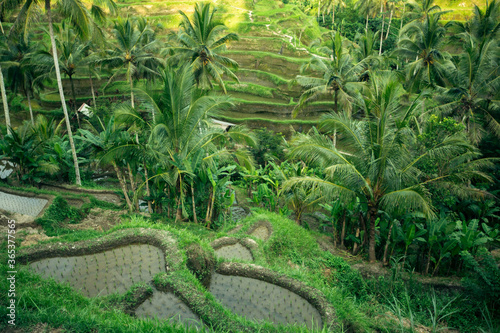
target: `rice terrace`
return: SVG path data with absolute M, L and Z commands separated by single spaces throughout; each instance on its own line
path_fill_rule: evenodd
M 107 332 L 303 332 L 500 333 L 500 0 L 149 0 L 66 0 L 22 1 L 0 0 L 0 267 L 0 332 L 16 333 Z

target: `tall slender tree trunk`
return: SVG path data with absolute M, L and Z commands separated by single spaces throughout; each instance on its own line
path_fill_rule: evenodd
M 406 5 L 404 3 L 403 10 L 403 11 L 400 22 L 400 32 L 401 32 L 403 25 L 403 20 L 404 18 Z
M 195 200 L 194 189 L 194 185 L 195 184 L 191 183 L 191 191 L 192 201 L 193 219 L 194 223 L 198 223 L 196 212 Z
M 34 124 L 34 119 L 32 107 L 30 96 L 30 92 L 28 90 L 26 94 L 27 97 L 29 110 L 30 114 L 30 118 L 32 123 L 33 126 Z
M 133 173 L 131 168 L 130 163 L 127 163 L 127 168 L 130 182 L 131 188 L 132 193 L 135 198 L 136 187 L 136 183 L 135 182 Z M 138 200 L 134 200 L 135 202 L 136 210 L 139 211 L 139 204 Z
M 334 28 L 335 12 L 335 7 L 333 4 L 332 9 L 332 31 Z
M 176 200 L 177 207 L 176 212 L 175 222 L 177 222 L 182 221 L 183 217 L 182 216 L 182 211 L 181 200 L 179 196 Z
M 345 245 L 344 242 L 345 238 L 346 224 L 346 213 L 344 212 L 342 220 L 341 240 L 340 248 L 345 249 Z
M 72 76 L 69 76 L 71 86 L 72 94 L 74 109 L 75 114 L 77 118 L 78 127 L 81 128 L 80 118 L 79 117 L 77 104 L 76 99 L 76 94 L 74 84 L 74 80 L 73 82 Z
M 128 207 L 131 212 L 133 211 L 133 205 L 128 195 L 127 187 L 121 172 L 119 168 L 116 163 L 116 162 L 113 161 L 112 164 L 113 166 L 118 179 Z
M 149 198 L 151 195 L 149 184 L 148 172 L 147 167 L 145 162 L 144 165 L 145 178 L 146 186 L 146 194 L 148 197 Z M 148 206 L 148 210 L 150 214 L 153 213 L 151 202 L 152 201 L 148 199 L 147 201 Z
M 370 228 L 369 233 L 370 231 L 369 242 L 369 261 L 372 263 L 376 262 L 376 255 L 375 248 L 376 244 L 375 233 L 376 215 L 378 210 L 377 209 L 373 203 L 369 203 L 368 214 L 368 220 L 370 224 Z
M 90 70 L 89 76 L 90 80 L 90 84 L 91 90 L 93 101 L 93 106 L 95 109 L 96 105 L 96 100 L 95 93 L 94 89 L 93 84 L 92 72 Z
M 385 16 L 383 13 L 383 1 L 381 1 L 380 4 L 380 13 L 382 16 L 382 27 L 380 36 L 380 40 L 379 55 L 380 56 L 382 52 L 383 39 L 384 31 Z
M 368 29 L 369 15 L 367 12 L 366 18 L 366 22 L 365 31 L 369 30 Z
M 390 14 L 390 18 L 389 20 L 387 32 L 385 38 L 386 40 L 389 36 L 389 34 L 391 26 L 393 14 L 393 10 L 391 8 Z
M 129 77 L 130 84 L 131 96 L 131 104 L 132 108 L 135 108 L 134 101 L 133 85 L 132 76 L 130 72 Z
M 10 116 L 7 98 L 4 81 L 1 65 L 0 67 L 0 87 L 3 105 L 7 130 L 7 134 L 11 134 L 11 125 Z
M 383 265 L 386 266 L 388 265 L 388 251 L 390 244 L 391 240 L 391 236 L 394 223 L 394 220 L 392 220 L 392 221 L 389 228 L 388 236 L 384 251 L 383 260 Z
M 50 4 L 50 0 L 45 0 L 45 8 L 46 10 L 49 28 L 49 33 L 51 41 L 56 77 L 62 106 L 65 118 L 72 155 L 74 163 L 75 171 L 76 184 L 81 186 L 80 170 L 79 169 L 78 161 L 75 144 L 74 144 L 70 121 L 65 101 L 58 59 L 55 39 L 52 21 L 51 8 Z

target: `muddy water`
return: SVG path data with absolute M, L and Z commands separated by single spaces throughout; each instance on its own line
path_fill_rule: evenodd
M 18 213 L 26 215 L 34 216 L 36 217 L 40 213 L 47 203 L 48 201 L 45 199 L 36 198 L 20 196 L 7 193 L 0 191 L 0 209 L 15 213 Z
M 171 320 L 184 323 L 187 326 L 192 327 L 201 328 L 202 324 L 198 316 L 191 311 L 189 307 L 184 304 L 181 300 L 172 293 L 167 293 L 155 290 L 154 295 L 139 306 L 136 311 L 136 316 L 139 318 L 145 318 L 152 319 L 156 318 L 159 320 Z
M 322 327 L 322 321 L 319 312 L 308 301 L 296 294 L 286 289 L 276 285 L 255 279 L 237 276 L 228 276 L 214 273 L 210 287 L 210 291 L 222 304 L 235 313 L 244 316 L 248 319 L 260 321 L 266 320 L 278 324 L 305 324 L 309 328 L 316 327 L 314 328 Z
M 161 250 L 151 245 L 131 245 L 99 253 L 89 255 L 69 257 L 58 257 L 40 260 L 29 264 L 30 269 L 46 278 L 53 278 L 59 282 L 65 282 L 75 289 L 80 291 L 87 297 L 101 296 L 113 293 L 124 293 L 134 284 L 140 282 L 150 282 L 155 274 L 165 271 L 165 262 Z
M 235 243 L 237 244 L 223 246 L 214 251 L 218 257 L 220 257 L 226 259 L 238 259 L 248 261 L 253 261 L 253 258 L 251 252 L 245 247 L 241 244 L 239 243 Z

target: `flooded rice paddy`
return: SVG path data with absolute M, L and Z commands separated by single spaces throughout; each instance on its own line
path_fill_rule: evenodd
M 134 283 L 145 282 L 150 282 L 155 274 L 165 271 L 165 262 L 161 250 L 151 245 L 131 245 L 99 253 L 89 255 L 68 257 L 59 257 L 44 259 L 29 264 L 30 269 L 46 278 L 53 278 L 59 282 L 66 282 L 73 288 L 80 291 L 87 297 L 101 296 L 113 293 L 125 293 Z
M 49 200 L 44 199 L 28 197 L 16 195 L 11 194 L 0 191 L 0 209 L 8 211 L 14 213 L 18 213 L 26 215 L 34 216 L 34 217 L 38 216 L 45 206 Z
M 210 287 L 210 292 L 227 308 L 237 314 L 243 316 L 251 320 L 261 321 L 265 320 L 279 324 L 287 325 L 292 324 L 304 324 L 309 328 L 313 327 L 318 328 L 322 327 L 322 322 L 320 314 L 317 309 L 306 300 L 300 296 L 284 288 L 270 283 L 255 279 L 238 276 L 230 276 L 214 273 Z
M 230 260 L 231 259 L 238 259 L 246 261 L 253 261 L 253 257 L 249 249 L 239 243 L 235 243 L 237 244 L 223 246 L 215 250 L 215 252 L 218 257 Z
M 136 311 L 136 317 L 141 318 L 164 320 L 170 320 L 183 323 L 190 327 L 200 328 L 202 325 L 201 321 L 196 314 L 193 313 L 190 308 L 186 305 L 177 297 L 172 293 L 168 293 L 155 290 L 152 297 L 148 299 L 139 306 Z

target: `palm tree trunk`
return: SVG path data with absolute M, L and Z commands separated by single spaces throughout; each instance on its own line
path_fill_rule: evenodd
M 375 234 L 375 230 L 376 218 L 377 218 L 376 214 L 378 210 L 377 209 L 373 203 L 369 203 L 368 216 L 368 220 L 370 224 L 369 248 L 369 261 L 372 263 L 376 262 L 375 243 L 376 243 Z
M 0 67 L 0 87 L 3 105 L 7 130 L 7 134 L 11 134 L 11 126 L 9 109 L 7 99 L 4 81 L 1 65 Z
M 366 22 L 365 31 L 369 30 L 368 29 L 369 15 L 367 12 L 366 18 Z
M 340 248 L 343 249 L 345 249 L 344 241 L 345 239 L 346 219 L 346 216 L 345 212 L 344 212 L 342 220 L 341 241 Z
M 144 164 L 145 179 L 146 185 L 146 193 L 148 197 L 148 199 L 151 195 L 149 184 L 148 173 L 147 167 L 145 162 Z M 150 214 L 153 213 L 151 202 L 151 200 L 148 200 L 147 202 L 148 206 L 148 210 Z
M 195 200 L 194 189 L 194 185 L 195 184 L 191 183 L 191 189 L 192 203 L 193 215 L 193 219 L 194 223 L 198 223 L 197 218 L 196 211 Z
M 90 79 L 90 84 L 91 90 L 93 101 L 93 106 L 95 109 L 96 105 L 96 102 L 95 93 L 93 85 L 92 73 L 91 70 L 89 75 Z
M 404 3 L 403 7 L 403 11 L 400 22 L 400 31 L 398 32 L 401 32 L 403 25 L 403 20 L 404 18 L 406 5 Z M 399 39 L 398 37 L 398 41 L 399 43 Z M 398 35 L 400 35 L 399 33 Z
M 390 244 L 391 240 L 391 236 L 394 223 L 394 220 L 393 220 L 390 225 L 388 233 L 388 236 L 384 251 L 383 261 L 383 265 L 386 266 L 388 265 L 388 251 Z
M 181 200 L 179 196 L 176 200 L 177 206 L 176 213 L 175 222 L 182 221 L 183 217 L 182 218 L 182 213 Z
M 81 128 L 81 125 L 78 112 L 77 106 L 75 89 L 74 84 L 72 77 L 73 76 L 69 76 L 72 91 L 72 95 L 74 106 L 74 111 L 76 115 L 77 119 L 78 127 Z
M 386 16 L 382 15 L 382 25 L 380 38 L 379 55 L 379 57 L 382 53 L 383 39 L 384 31 L 385 17 Z
M 76 184 L 81 186 L 81 181 L 77 155 L 72 133 L 71 126 L 65 101 L 58 59 L 55 39 L 52 21 L 51 11 L 50 0 L 45 0 L 45 8 L 46 10 L 49 28 L 49 33 L 51 41 L 56 77 L 62 106 L 65 118 L 71 150 L 74 163 L 75 171 Z
M 34 124 L 34 119 L 32 107 L 30 96 L 30 94 L 28 90 L 26 94 L 27 97 L 29 110 L 30 114 L 30 118 L 32 123 L 33 126 Z
M 355 255 L 356 255 L 359 250 L 360 247 L 357 242 L 355 242 L 353 247 L 352 254 Z M 360 235 L 360 229 L 359 224 L 356 229 L 355 237 L 358 238 Z
M 339 89 L 335 90 L 335 94 L 334 99 L 335 97 L 334 103 L 335 101 L 334 110 L 335 108 L 335 113 L 338 113 L 338 90 Z
M 210 193 L 208 202 L 206 215 L 205 220 L 207 224 L 207 227 L 210 228 L 210 205 L 211 201 L 212 193 Z
M 393 14 L 393 10 L 391 8 L 390 15 L 390 20 L 389 18 L 388 28 L 385 39 L 387 39 L 389 35 L 389 33 L 391 26 L 392 18 Z
M 133 85 L 132 77 L 131 73 L 130 72 L 129 77 L 131 93 L 131 104 L 132 108 L 135 108 L 134 103 Z
M 132 193 L 135 198 L 136 186 L 134 179 L 134 175 L 133 174 L 129 163 L 127 163 L 127 166 L 129 177 L 131 188 Z M 136 209 L 138 212 L 139 210 L 139 203 L 137 199 L 135 203 Z
M 334 28 L 335 12 L 335 7 L 333 4 L 332 9 L 332 31 Z
M 116 163 L 116 162 L 113 161 L 112 164 L 116 173 L 118 179 L 123 193 L 128 207 L 131 212 L 133 211 L 133 206 L 131 201 L 128 195 L 126 184 L 122 176 L 122 174 Z

